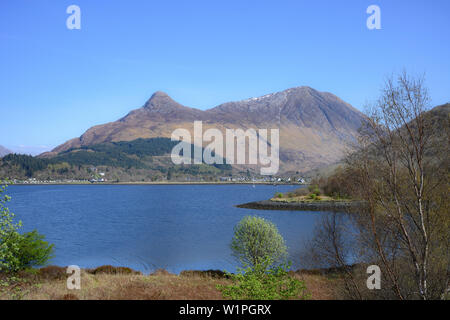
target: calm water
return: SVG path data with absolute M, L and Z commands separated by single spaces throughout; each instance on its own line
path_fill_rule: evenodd
M 294 266 L 298 265 L 298 255 L 321 213 L 315 212 L 283 211 L 264 211 L 235 208 L 236 204 L 269 198 L 276 192 L 283 192 L 294 190 L 297 186 L 247 185 L 87 185 L 81 186 L 67 185 L 65 186 L 10 186 L 7 193 L 12 197 L 9 207 L 23 223 L 26 231 L 34 229 L 45 235 L 47 240 L 55 245 L 55 256 L 51 264 L 65 266 L 73 264 L 83 267 L 93 267 L 106 264 L 126 266 L 145 272 L 149 272 L 157 268 L 164 268 L 172 272 L 190 269 L 223 269 L 234 271 L 237 263 L 231 255 L 229 247 L 235 224 L 246 215 L 255 215 L 266 218 L 276 224 L 287 243 Z

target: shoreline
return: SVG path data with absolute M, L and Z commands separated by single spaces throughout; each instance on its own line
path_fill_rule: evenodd
M 278 186 L 282 185 L 295 186 L 302 186 L 302 184 L 294 184 L 282 183 L 274 184 L 270 182 L 97 182 L 93 183 L 89 182 L 72 182 L 74 183 L 66 182 L 62 182 L 60 183 L 14 183 L 8 184 L 9 186 L 16 185 L 24 186 L 41 185 L 269 185 Z
M 262 200 L 263 201 L 258 201 L 235 205 L 235 207 L 247 209 L 268 210 L 277 210 L 300 211 L 322 211 L 345 212 L 350 212 L 361 208 L 362 204 L 360 201 L 328 201 L 318 202 L 320 201 L 312 202 L 282 202 L 278 201 Z

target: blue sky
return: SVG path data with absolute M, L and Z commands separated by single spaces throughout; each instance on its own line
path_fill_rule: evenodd
M 184 105 L 204 109 L 210 108 L 224 102 L 262 95 L 296 86 L 307 85 L 322 91 L 332 92 L 359 109 L 377 97 L 385 77 L 405 69 L 413 74 L 426 74 L 427 85 L 435 105 L 450 101 L 450 1 L 378 1 L 300 1 L 231 1 L 147 1 L 97 0 L 45 1 L 1 0 L 0 5 L 0 109 L 2 117 L 0 144 L 16 150 L 45 150 L 78 136 L 91 126 L 117 120 L 132 109 L 142 106 L 154 91 L 162 90 Z M 66 25 L 66 7 L 76 3 L 81 9 L 81 30 L 67 30 Z M 381 9 L 381 30 L 368 30 L 366 26 L 366 7 L 376 3 Z

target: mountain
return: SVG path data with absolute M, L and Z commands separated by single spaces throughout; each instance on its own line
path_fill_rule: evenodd
M 203 132 L 210 128 L 216 128 L 225 133 L 225 128 L 258 129 L 267 129 L 278 128 L 280 132 L 280 172 L 297 171 L 303 172 L 338 161 L 343 155 L 347 143 L 355 138 L 363 117 L 361 113 L 350 105 L 331 93 L 318 91 L 309 87 L 302 86 L 260 97 L 234 102 L 225 103 L 205 111 L 184 106 L 174 100 L 165 93 L 158 91 L 140 108 L 132 111 L 117 121 L 92 127 L 79 137 L 70 140 L 41 156 L 51 157 L 70 149 L 108 142 L 129 141 L 141 138 L 164 137 L 171 137 L 172 132 L 178 128 L 188 129 L 192 134 L 194 121 L 199 120 L 203 121 Z
M 8 149 L 0 145 L 0 157 L 2 157 L 8 154 L 12 153 L 13 152 Z

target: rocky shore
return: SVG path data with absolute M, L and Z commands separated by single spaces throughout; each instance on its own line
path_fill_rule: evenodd
M 249 209 L 270 210 L 310 211 L 333 211 L 350 212 L 357 209 L 361 208 L 362 204 L 360 201 L 323 201 L 301 202 L 288 202 L 265 200 L 261 200 L 263 201 L 259 201 L 236 205 L 236 207 Z

